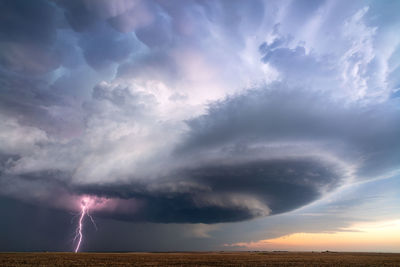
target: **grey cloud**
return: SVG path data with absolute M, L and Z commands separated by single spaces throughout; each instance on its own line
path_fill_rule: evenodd
M 3 41 L 17 42 L 19 43 L 24 42 L 44 44 L 52 42 L 56 36 L 56 26 L 55 22 L 57 13 L 53 5 L 46 1 L 29 2 L 17 0 L 15 1 L 8 1 L 6 0 L 1 2 L 1 10 L 2 14 L 1 18 L 0 35 L 0 40 Z
M 130 2 L 135 4 L 134 5 L 120 14 L 112 17 L 108 19 L 108 21 L 112 27 L 121 32 L 128 32 L 136 30 L 149 25 L 153 23 L 157 16 L 156 7 L 152 1 L 138 1 L 136 2 Z
M 116 86 L 105 83 L 100 83 L 93 88 L 93 99 L 100 101 L 108 101 L 128 114 L 133 115 L 138 115 L 147 111 L 149 111 L 156 106 L 157 106 L 157 102 L 155 98 L 151 93 L 147 93 L 142 91 L 138 91 L 129 87 L 128 85 L 118 85 Z M 94 107 L 94 105 L 90 105 L 90 102 L 84 107 Z
M 131 9 L 137 5 L 140 0 L 104 0 L 95 1 L 89 0 L 82 0 L 83 3 L 87 9 L 98 17 L 103 19 L 117 16 L 125 12 L 126 11 Z
M 293 41 L 291 36 L 287 37 L 277 37 L 269 44 L 265 42 L 260 45 L 259 50 L 262 56 L 262 61 L 269 64 L 278 70 L 281 74 L 283 79 L 289 86 L 310 87 L 309 89 L 320 90 L 337 90 L 337 85 L 339 80 L 337 72 L 336 60 L 330 55 L 319 56 L 315 55 L 311 52 L 306 52 L 305 47 L 300 44 L 293 48 L 289 48 L 289 44 Z
M 172 38 L 168 24 L 168 22 L 165 18 L 161 17 L 154 23 L 149 26 L 143 27 L 144 28 L 139 28 L 136 32 L 137 37 L 145 44 L 149 47 L 152 48 L 156 48 L 166 46 L 170 43 L 173 38 Z
M 215 237 L 224 239 L 228 243 L 245 242 L 249 242 L 279 237 L 296 233 L 314 233 L 329 232 L 333 233 L 338 232 L 349 231 L 356 224 L 380 221 L 393 220 L 397 219 L 398 210 L 398 206 L 389 204 L 392 202 L 396 203 L 397 194 L 396 192 L 399 185 L 398 175 L 391 178 L 361 183 L 353 187 L 349 187 L 315 203 L 301 209 L 292 212 L 251 221 L 244 223 L 230 224 L 225 226 L 223 230 L 216 233 Z M 241 232 L 235 236 L 229 235 L 233 232 Z M 373 210 L 374 216 L 370 215 Z
M 116 31 L 107 23 L 106 18 L 118 14 L 118 9 L 121 8 L 124 10 L 130 5 L 124 6 L 119 6 L 118 2 L 98 1 L 61 1 L 57 4 L 64 10 L 66 19 L 71 27 L 77 32 L 78 42 L 79 47 L 83 50 L 83 54 L 88 64 L 96 70 L 101 70 L 108 67 L 114 63 L 118 63 L 128 58 L 131 53 L 137 48 L 136 39 L 131 35 L 124 35 Z
M 151 47 L 164 42 L 168 36 L 166 34 L 168 31 L 168 20 L 160 7 L 152 1 L 61 1 L 60 4 L 65 10 L 66 16 L 72 28 L 78 32 L 86 33 L 92 31 L 97 24 L 105 23 L 121 33 L 126 33 L 135 30 L 137 35 L 142 42 Z M 102 36 L 108 36 L 104 31 Z M 113 49 L 110 45 L 108 48 Z M 107 37 L 112 39 L 112 36 Z
M 82 251 L 184 251 L 203 250 L 210 247 L 210 241 L 216 249 L 219 242 L 211 238 L 205 238 L 207 229 L 213 226 L 201 225 L 136 223 L 121 221 L 95 216 L 98 231 L 89 223 L 85 229 L 85 239 L 82 245 Z M 73 244 L 73 236 L 78 216 L 69 212 L 56 210 L 43 206 L 33 205 L 28 202 L 21 202 L 5 197 L 0 197 L 0 212 L 7 213 L 7 217 L 0 221 L 2 237 L 0 241 L 0 250 L 5 251 L 70 251 Z
M 43 80 L 34 78 L 24 77 L 17 75 L 0 72 L 0 81 L 2 89 L 2 96 L 0 100 L 2 113 L 14 117 L 19 117 L 19 120 L 27 124 L 44 125 L 49 118 L 49 115 L 45 108 L 53 103 L 62 102 L 58 96 L 51 93 Z
M 85 4 L 85 2 L 80 0 L 74 0 L 70 1 L 59 1 L 58 4 L 64 8 L 64 13 L 67 20 L 69 24 L 75 31 L 79 32 L 83 32 L 91 28 L 95 24 L 98 19 L 96 15 L 90 12 Z
M 26 74 L 43 74 L 55 69 L 59 67 L 61 61 L 57 53 L 54 49 L 50 48 L 44 49 L 40 46 L 26 44 L 8 43 L 3 42 L 0 46 L 2 53 L 0 63 L 6 68 L 13 71 Z
M 284 15 L 291 18 L 279 22 L 279 26 L 270 35 L 267 42 L 261 46 L 264 61 L 278 70 L 282 79 L 296 86 L 300 85 L 315 90 L 336 91 L 338 97 L 343 96 L 343 101 L 384 101 L 394 89 L 391 74 L 394 69 L 393 64 L 393 59 L 387 60 L 394 55 L 382 51 L 394 51 L 398 45 L 398 40 L 389 41 L 388 31 L 384 30 L 384 22 L 377 23 L 376 10 L 380 8 L 376 3 L 366 4 L 360 8 L 360 2 L 355 1 L 351 3 L 323 1 L 316 3 L 311 2 L 307 4 L 300 2 L 294 2 L 289 5 Z M 308 11 L 302 12 L 299 4 Z
M 344 184 L 385 175 L 398 169 L 400 125 L 397 93 L 389 91 L 398 87 L 398 69 L 399 49 L 388 24 L 380 13 L 380 4 L 372 3 L 369 11 L 357 2 L 291 2 L 286 6 L 279 1 L 186 1 L 62 0 L 58 1 L 1 1 L 0 8 L 0 191 L 2 195 L 36 204 L 70 211 L 76 206 L 69 199 L 87 194 L 106 198 L 116 202 L 115 210 L 97 210 L 100 220 L 116 219 L 131 222 L 182 223 L 213 223 L 234 222 L 290 212 L 320 199 Z M 268 81 L 276 79 L 282 82 L 260 86 L 264 78 Z M 390 11 L 384 11 L 392 19 L 395 15 Z M 248 84 L 257 84 L 250 90 Z M 372 101 L 363 101 L 371 95 Z M 385 28 L 374 27 L 381 23 Z
M 32 77 L 4 71 L 0 71 L 0 83 L 2 94 L 0 101 L 0 110 L 3 115 L 14 118 L 22 125 L 32 126 L 39 129 L 43 130 L 48 134 L 57 136 L 65 134 L 76 127 L 80 127 L 80 116 L 76 116 L 76 110 L 69 106 L 68 99 L 65 95 L 58 94 L 45 78 L 41 77 Z M 59 109 L 58 114 L 52 112 L 52 109 Z
M 357 173 L 362 177 L 369 177 L 398 168 L 395 158 L 399 155 L 399 145 L 397 137 L 400 133 L 400 124 L 396 100 L 368 106 L 357 104 L 350 104 L 344 105 L 335 100 L 325 93 L 317 93 L 300 89 L 288 89 L 286 85 L 276 84 L 261 90 L 254 90 L 240 96 L 232 97 L 211 106 L 207 114 L 195 119 L 188 121 L 190 129 L 185 142 L 177 149 L 177 153 L 198 153 L 194 151 L 222 151 L 223 147 L 248 146 L 254 143 L 268 143 L 290 144 L 311 142 L 317 144 L 325 151 L 358 165 Z
M 0 241 L 0 249 L 3 251 L 65 251 L 70 249 L 72 237 L 59 229 L 63 229 L 68 232 L 73 232 L 73 226 L 71 223 L 71 215 L 61 211 L 52 210 L 46 207 L 42 207 L 13 200 L 2 196 L 0 199 L 0 210 L 3 214 L 7 214 L 6 219 L 0 221 L 0 225 L 2 232 L 2 238 Z
M 160 52 L 153 52 L 155 53 L 145 54 L 140 56 L 133 62 L 127 62 L 119 66 L 117 74 L 119 78 L 128 78 L 133 77 L 153 79 L 159 79 L 167 82 L 173 84 L 175 78 L 178 78 L 181 73 L 176 63 L 172 57 L 166 53 Z
M 135 39 L 132 37 L 127 37 L 117 33 L 106 24 L 99 23 L 90 34 L 82 33 L 79 43 L 80 47 L 83 49 L 83 53 L 89 65 L 96 69 L 102 69 L 109 66 L 113 63 L 117 63 L 127 59 L 130 54 L 135 50 Z
M 2 1 L 0 5 L 1 14 L 0 25 L 0 64 L 5 68 L 14 71 L 26 74 L 42 74 L 57 68 L 61 62 L 58 51 L 54 46 L 56 35 L 57 23 L 56 19 L 57 15 L 57 10 L 53 5 L 46 1 L 29 2 L 16 0 L 18 1 Z
M 230 163 L 225 162 L 204 164 L 196 167 L 176 170 L 164 177 L 157 177 L 157 179 L 142 179 L 136 182 L 128 183 L 119 183 L 79 185 L 68 182 L 70 174 L 56 171 L 39 172 L 15 176 L 3 174 L 2 183 L 3 191 L 10 193 L 12 187 L 41 193 L 41 197 L 34 200 L 43 204 L 56 198 L 62 199 L 63 195 L 85 194 L 114 199 L 119 203 L 112 211 L 97 211 L 96 216 L 139 222 L 178 223 L 213 223 L 241 221 L 267 215 L 283 213 L 300 207 L 318 198 L 323 192 L 331 190 L 341 183 L 342 174 L 333 167 L 314 159 L 299 158 L 290 160 L 261 160 L 248 162 Z M 59 203 L 53 201 L 54 206 L 60 208 Z M 31 193 L 27 193 L 24 198 L 29 199 Z M 13 179 L 11 187 L 7 185 Z M 131 203 L 131 207 L 126 203 Z
M 113 179 L 97 183 L 92 181 L 78 182 L 71 178 L 77 174 L 66 172 L 62 167 L 47 168 L 49 172 L 39 171 L 44 159 L 37 161 L 38 171 L 29 170 L 25 171 L 9 167 L 2 176 L 2 183 L 6 184 L 13 179 L 13 188 L 35 188 L 35 192 L 43 192 L 42 198 L 48 202 L 55 197 L 52 192 L 56 192 L 60 195 L 82 195 L 86 194 L 113 199 L 119 203 L 113 212 L 99 211 L 97 215 L 128 221 L 173 223 L 211 223 L 240 221 L 273 214 L 283 213 L 309 204 L 348 181 L 352 177 L 357 180 L 381 174 L 397 168 L 399 117 L 394 103 L 378 104 L 374 106 L 343 106 L 321 93 L 317 94 L 299 89 L 288 89 L 285 85 L 276 84 L 271 87 L 261 88 L 214 103 L 206 114 L 187 122 L 190 128 L 182 142 L 165 166 L 147 172 L 150 176 L 142 176 L 144 172 L 120 172 L 110 171 L 106 176 L 113 175 Z M 135 114 L 136 120 L 143 109 L 131 104 L 149 103 L 145 95 L 136 94 L 127 87 L 118 87 L 106 83 L 95 86 L 93 108 L 102 108 L 108 102 L 117 108 L 122 108 L 126 117 Z M 57 144 L 46 152 L 68 160 L 69 154 L 58 154 Z M 102 152 L 113 144 L 108 141 L 98 148 Z M 17 158 L 15 167 L 22 164 L 27 159 Z M 129 177 L 127 181 L 119 180 L 118 174 Z M 8 186 L 3 186 L 3 190 L 13 192 Z M 95 110 L 88 109 L 89 114 L 97 114 Z M 100 116 L 111 116 L 110 111 L 104 114 Z M 66 166 L 74 163 L 65 162 Z M 80 156 L 75 152 L 75 158 Z M 119 118 L 113 115 L 114 120 Z M 129 105 L 125 107 L 128 99 Z
M 305 48 L 301 46 L 297 46 L 297 47 L 293 49 L 287 48 L 278 48 L 279 45 L 285 41 L 280 39 L 276 39 L 271 45 L 262 44 L 260 47 L 261 52 L 265 53 L 262 59 L 265 63 L 266 62 L 270 63 L 284 73 L 294 74 L 298 75 L 294 78 L 298 78 L 305 74 L 310 72 L 310 70 L 319 69 L 317 68 L 323 66 L 321 63 L 317 62 L 315 58 L 309 55 L 306 55 Z M 322 70 L 320 74 L 323 74 Z M 313 77 L 317 76 L 317 74 Z

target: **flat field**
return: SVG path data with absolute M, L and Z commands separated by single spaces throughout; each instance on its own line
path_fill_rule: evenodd
M 0 266 L 110 266 L 400 266 L 400 253 L 335 253 L 331 252 L 327 253 L 309 252 L 216 252 L 204 253 L 196 252 L 194 253 L 76 253 L 0 253 Z

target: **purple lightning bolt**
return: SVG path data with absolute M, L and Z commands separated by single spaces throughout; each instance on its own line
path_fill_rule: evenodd
M 97 227 L 92 217 L 89 213 L 89 209 L 92 202 L 90 198 L 86 197 L 81 200 L 81 207 L 80 205 L 81 210 L 79 219 L 78 224 L 76 230 L 76 234 L 74 240 L 74 241 L 78 240 L 77 243 L 75 250 L 76 254 L 79 250 L 82 242 L 83 236 L 83 224 L 85 216 L 88 216 L 93 224 L 97 231 Z

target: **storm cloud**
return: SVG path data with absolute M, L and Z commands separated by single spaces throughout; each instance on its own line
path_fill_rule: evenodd
M 206 114 L 188 121 L 189 130 L 182 134 L 181 140 L 162 163 L 155 164 L 152 170 L 137 168 L 137 173 L 119 170 L 114 167 L 106 170 L 114 179 L 100 180 L 101 176 L 93 177 L 92 181 L 82 181 L 80 175 L 95 168 L 103 168 L 90 162 L 82 172 L 70 170 L 71 166 L 82 166 L 76 161 L 48 165 L 47 153 L 55 154 L 58 158 L 85 157 L 81 142 L 75 147 L 74 156 L 70 154 L 73 143 L 61 149 L 60 144 L 49 142 L 44 134 L 29 139 L 23 148 L 27 148 L 29 143 L 43 154 L 38 158 L 21 157 L 11 158 L 5 156 L 3 162 L 3 194 L 17 185 L 30 191 L 36 187 L 47 188 L 41 197 L 47 202 L 56 197 L 53 193 L 71 195 L 91 195 L 118 200 L 113 212 L 99 211 L 103 215 L 131 221 L 210 223 L 237 221 L 286 212 L 310 203 L 341 185 L 352 181 L 375 178 L 374 173 L 385 173 L 395 170 L 398 153 L 397 144 L 399 117 L 395 104 L 370 106 L 341 106 L 333 101 L 329 102 L 324 94 L 309 94 L 301 89 L 287 89 L 278 84 L 270 87 L 254 89 L 245 94 L 232 97 L 211 106 Z M 122 107 L 138 101 L 136 97 L 130 100 L 129 90 L 124 93 L 124 88 L 118 88 L 112 95 L 98 87 L 94 91 L 94 98 Z M 142 106 L 127 108 L 128 114 L 135 114 L 144 110 Z M 116 161 L 112 163 L 123 167 L 125 162 Z M 44 145 L 37 144 L 42 137 Z M 31 195 L 37 195 L 35 189 Z
M 2 197 L 58 210 L 56 214 L 78 210 L 81 196 L 91 196 L 97 200 L 92 214 L 100 218 L 140 223 L 201 223 L 208 224 L 243 221 L 290 212 L 322 200 L 347 186 L 392 176 L 399 171 L 400 145 L 399 75 L 400 39 L 395 33 L 400 21 L 398 17 L 387 10 L 397 10 L 377 2 L 311 1 L 144 1 L 106 0 L 14 1 L 3 0 L 0 5 L 0 193 Z M 12 206 L 7 199 L 3 207 Z

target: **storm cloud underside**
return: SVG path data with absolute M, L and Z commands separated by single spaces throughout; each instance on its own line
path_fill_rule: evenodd
M 86 194 L 109 201 L 109 208 L 94 210 L 96 216 L 124 221 L 162 223 L 212 223 L 236 222 L 285 213 L 306 206 L 344 186 L 389 176 L 399 170 L 400 146 L 400 113 L 399 104 L 400 38 L 393 32 L 400 23 L 399 17 L 389 11 L 400 7 L 388 7 L 379 2 L 345 1 L 164 1 L 40 1 L 1 0 L 0 6 L 0 194 L 4 197 L 66 211 L 75 210 L 76 199 Z

